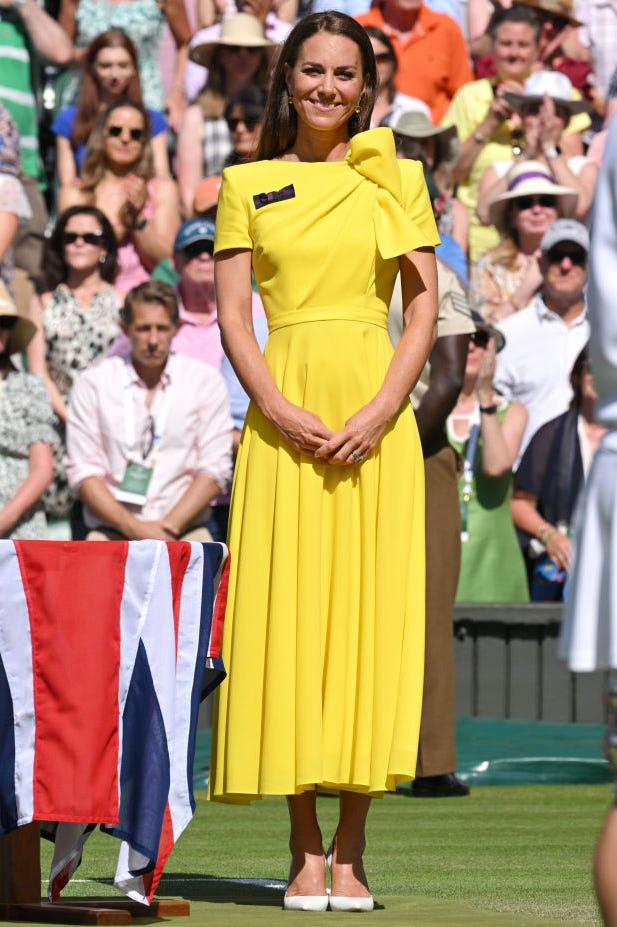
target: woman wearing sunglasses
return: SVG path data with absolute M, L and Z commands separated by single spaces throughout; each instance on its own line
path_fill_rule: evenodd
M 177 160 L 177 175 L 184 215 L 192 216 L 195 189 L 200 180 L 206 177 L 220 174 L 227 158 L 232 150 L 232 141 L 225 115 L 226 106 L 235 93 L 250 86 L 265 92 L 267 88 L 274 45 L 265 35 L 264 28 L 259 19 L 248 13 L 238 13 L 223 21 L 217 37 L 208 29 L 198 33 L 191 47 L 190 56 L 192 61 L 208 69 L 206 82 L 194 101 L 185 112 L 178 137 Z M 206 32 L 211 37 L 205 42 Z
M 512 466 L 518 452 L 527 419 L 526 408 L 519 402 L 508 403 L 494 394 L 493 385 L 496 353 L 504 347 L 504 335 L 473 313 L 477 329 L 470 337 L 463 387 L 456 404 L 447 421 L 448 440 L 464 459 L 464 469 L 459 481 L 459 499 L 461 511 L 461 565 L 456 601 L 473 602 L 481 601 L 504 602 L 527 601 L 529 597 L 524 563 L 511 518 L 509 505 L 512 492 Z
M 560 217 L 573 215 L 576 207 L 577 192 L 572 188 L 557 184 L 545 164 L 538 161 L 520 161 L 515 163 L 507 176 L 507 190 L 495 197 L 489 208 L 490 223 L 497 227 L 501 237 L 499 244 L 482 255 L 472 267 L 470 277 L 471 297 L 474 308 L 488 321 L 495 322 L 524 308 L 534 296 L 541 283 L 541 275 L 538 263 L 540 242 L 547 229 Z
M 175 183 L 170 178 L 155 177 L 150 135 L 150 121 L 147 111 L 139 104 L 126 100 L 119 100 L 110 104 L 100 117 L 89 141 L 80 187 L 71 186 L 60 188 L 59 207 L 61 211 L 73 205 L 94 205 L 103 211 L 113 227 L 118 243 L 118 272 L 115 284 L 121 295 L 148 278 L 158 261 L 171 256 L 174 238 L 180 223 L 178 195 Z
M 33 298 L 29 314 L 36 327 L 36 332 L 26 350 L 28 369 L 43 376 L 58 423 L 57 430 L 59 439 L 54 451 L 54 479 L 43 498 L 48 519 L 62 519 L 69 516 L 72 502 L 63 464 L 68 399 L 76 375 L 104 357 L 109 345 L 119 333 L 119 315 L 120 299 L 113 285 L 117 266 L 117 242 L 110 222 L 100 210 L 91 206 L 74 206 L 61 214 L 51 236 L 46 243 L 43 265 L 45 291 Z
M 241 90 L 232 96 L 225 110 L 225 119 L 231 136 L 232 150 L 225 163 L 226 166 L 244 163 L 254 158 L 260 140 L 265 106 L 265 95 L 258 87 L 252 86 Z

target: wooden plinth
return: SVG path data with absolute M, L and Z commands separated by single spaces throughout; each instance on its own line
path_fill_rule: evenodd
M 142 918 L 187 916 L 191 913 L 189 901 L 179 900 L 154 899 L 149 906 L 126 899 L 97 898 L 68 900 L 61 903 L 51 903 L 41 899 L 40 832 L 39 823 L 32 823 L 18 828 L 6 835 L 0 836 L 0 921 L 21 921 L 72 924 L 113 925 L 130 925 L 132 916 Z

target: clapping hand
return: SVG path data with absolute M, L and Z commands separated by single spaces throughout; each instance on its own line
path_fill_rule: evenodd
M 126 198 L 125 202 L 121 210 L 121 219 L 127 228 L 131 228 L 134 224 L 139 214 L 143 209 L 146 203 L 148 194 L 146 182 L 141 178 L 136 175 L 131 173 L 124 180 L 123 187 Z

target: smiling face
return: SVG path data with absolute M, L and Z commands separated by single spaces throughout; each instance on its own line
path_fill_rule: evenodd
M 123 47 L 108 47 L 100 50 L 96 56 L 93 66 L 94 77 L 105 95 L 111 98 L 121 96 L 125 92 L 129 82 L 136 72 L 130 53 Z
M 328 132 L 348 138 L 347 124 L 357 107 L 365 85 L 360 48 L 354 41 L 344 36 L 322 31 L 308 38 L 299 49 L 297 60 L 294 66 L 285 65 L 285 80 L 300 124 L 312 132 Z
M 62 237 L 62 250 L 65 263 L 70 269 L 85 272 L 95 270 L 99 265 L 100 259 L 107 254 L 102 228 L 95 217 L 85 213 L 71 216 L 66 223 Z
M 145 143 L 145 121 L 143 115 L 138 109 L 128 106 L 117 106 L 109 115 L 106 121 L 104 129 L 105 144 L 104 148 L 106 157 L 111 163 L 123 166 L 129 166 L 139 160 Z
M 504 22 L 497 30 L 493 44 L 493 55 L 499 80 L 512 80 L 523 82 L 529 74 L 536 59 L 538 50 L 532 27 L 528 23 Z
M 541 237 L 558 218 L 557 199 L 554 195 L 544 194 L 540 195 L 521 196 L 513 201 L 512 224 L 520 236 L 528 235 Z

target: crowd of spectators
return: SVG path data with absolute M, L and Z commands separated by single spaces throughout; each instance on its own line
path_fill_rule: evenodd
M 439 227 L 439 300 L 467 321 L 443 329 L 426 377 L 429 400 L 417 410 L 421 433 L 438 394 L 439 416 L 425 447 L 427 460 L 446 437 L 463 462 L 456 519 L 462 517 L 459 600 L 510 601 L 563 596 L 569 562 L 569 524 L 575 499 L 603 433 L 593 423 L 593 383 L 583 352 L 590 333 L 584 299 L 594 187 L 617 87 L 617 15 L 614 6 L 565 0 L 230 0 L 0 0 L 0 336 L 0 430 L 9 436 L 0 445 L 0 536 L 100 537 L 183 536 L 199 526 L 224 539 L 232 458 L 247 400 L 224 355 L 217 324 L 212 252 L 221 171 L 256 156 L 262 129 L 266 92 L 278 46 L 299 16 L 333 7 L 356 17 L 370 35 L 380 80 L 372 124 L 391 126 L 400 156 L 421 160 Z M 267 330 L 259 293 L 253 292 L 253 324 L 262 344 Z M 208 390 L 209 403 L 197 402 L 198 390 Z M 6 465 L 5 458 L 20 458 L 20 467 Z

